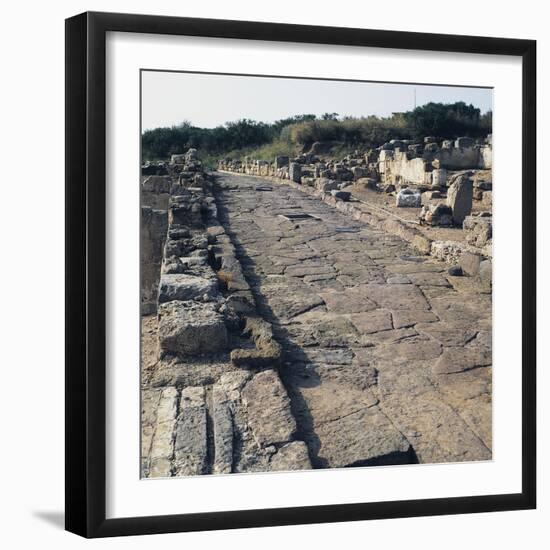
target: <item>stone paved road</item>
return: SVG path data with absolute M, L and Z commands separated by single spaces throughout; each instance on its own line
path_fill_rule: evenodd
M 467 279 L 447 276 L 445 265 L 417 255 L 403 240 L 352 220 L 318 199 L 290 187 L 254 177 L 219 174 L 216 196 L 219 217 L 234 245 L 262 315 L 274 325 L 275 335 L 284 348 L 284 365 L 279 372 L 289 395 L 301 438 L 307 443 L 313 468 L 417 462 L 426 463 L 491 459 L 491 296 L 478 293 Z M 273 190 L 258 190 L 263 185 Z

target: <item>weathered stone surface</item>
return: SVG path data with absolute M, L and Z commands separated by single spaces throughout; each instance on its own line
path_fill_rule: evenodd
M 247 383 L 242 392 L 243 401 L 247 409 L 249 422 L 256 440 L 261 447 L 290 441 L 297 428 L 296 423 L 290 409 L 290 401 L 286 391 L 276 371 L 272 370 L 267 370 L 257 374 Z
M 310 469 L 312 468 L 306 444 L 302 441 L 293 441 L 282 446 L 272 457 L 270 463 L 270 471 L 286 471 Z
M 433 322 L 429 323 L 419 323 L 415 325 L 416 330 L 421 334 L 425 334 L 437 340 L 443 345 L 447 347 L 452 346 L 464 346 L 469 342 L 474 339 L 478 331 L 475 327 L 473 328 L 462 323 L 442 322 Z
M 325 292 L 321 294 L 321 296 L 329 311 L 336 313 L 355 313 L 369 311 L 375 309 L 377 307 L 374 301 L 368 298 L 365 293 L 358 289 L 350 289 L 343 292 Z
M 492 356 L 490 352 L 485 349 L 465 348 L 454 348 L 446 349 L 434 365 L 432 369 L 433 374 L 437 375 L 442 374 L 449 374 L 458 373 L 481 367 L 491 365 L 492 361 Z
M 403 189 L 396 195 L 396 207 L 412 207 L 419 208 L 422 206 L 421 195 L 419 192 L 416 192 L 411 189 Z
M 180 401 L 180 408 L 177 423 L 174 447 L 174 462 L 176 475 L 181 476 L 194 475 L 207 473 L 207 428 L 205 387 L 187 387 L 182 390 Z
M 332 190 L 331 193 L 334 198 L 344 201 L 349 201 L 351 194 L 350 192 L 338 190 Z
M 281 347 L 274 337 L 271 325 L 259 317 L 248 316 L 246 320 L 244 331 L 254 342 L 255 349 L 234 349 L 231 353 L 231 360 L 236 366 L 250 368 L 258 368 L 275 367 L 279 364 L 281 357 Z
M 221 384 L 214 385 L 212 398 L 213 406 L 212 417 L 213 421 L 215 452 L 215 458 L 213 468 L 213 473 L 218 474 L 227 474 L 232 472 L 233 460 L 233 444 L 235 433 L 234 434 L 233 415 L 231 409 L 231 402 L 226 392 L 225 387 Z
M 453 222 L 457 225 L 462 226 L 465 218 L 470 214 L 472 209 L 473 189 L 473 183 L 466 174 L 455 180 L 450 186 L 447 193 L 447 204 L 452 210 Z
M 391 312 L 387 310 L 375 310 L 369 312 L 354 314 L 350 316 L 352 322 L 361 334 L 369 334 L 381 331 L 389 330 L 393 328 Z
M 410 444 L 405 438 L 392 424 L 385 415 L 380 412 L 377 407 L 373 407 L 360 410 L 336 420 L 317 426 L 316 433 L 321 442 L 318 454 L 318 460 L 329 467 L 361 466 L 411 463 L 415 461 L 411 451 Z M 350 433 L 361 434 L 361 437 L 349 438 Z
M 163 303 L 175 300 L 184 301 L 198 299 L 211 299 L 217 294 L 217 281 L 184 273 L 164 273 L 161 278 L 159 288 L 159 303 Z
M 421 223 L 433 226 L 449 226 L 453 225 L 453 212 L 451 207 L 442 203 L 435 205 L 427 205 L 423 206 L 420 216 Z
M 480 261 L 479 269 L 478 273 L 482 284 L 485 288 L 490 289 L 492 285 L 492 261 L 488 259 Z
M 360 288 L 368 298 L 380 307 L 393 310 L 402 309 L 412 310 L 421 309 L 429 309 L 429 305 L 421 291 L 415 286 L 407 284 L 394 284 L 390 285 L 378 284 L 362 285 Z
M 479 269 L 482 258 L 481 254 L 477 254 L 468 252 L 463 252 L 460 257 L 459 264 L 463 272 L 471 276 L 475 276 L 479 273 Z
M 492 216 L 474 216 L 470 215 L 465 218 L 462 226 L 467 233 L 466 239 L 469 244 L 482 248 L 492 241 Z
M 491 300 L 473 287 L 450 288 L 445 265 L 418 255 L 398 236 L 390 235 L 353 218 L 352 205 L 324 195 L 324 203 L 314 196 L 315 189 L 268 182 L 271 192 L 259 192 L 259 178 L 223 176 L 216 194 L 216 212 L 221 228 L 207 236 L 206 245 L 198 239 L 208 225 L 207 202 L 182 201 L 196 210 L 203 226 L 169 236 L 203 251 L 219 260 L 237 257 L 240 262 L 225 262 L 241 269 L 242 281 L 251 289 L 242 291 L 225 288 L 209 302 L 197 302 L 226 319 L 232 333 L 230 349 L 238 349 L 250 359 L 248 369 L 237 369 L 227 354 L 182 357 L 164 356 L 166 376 L 150 377 L 157 387 L 169 383 L 185 389 L 199 386 L 205 389 L 206 436 L 181 447 L 200 449 L 192 455 L 207 458 L 195 461 L 190 470 L 215 473 L 275 471 L 296 469 L 420 462 L 483 460 L 491 457 L 491 419 L 490 366 L 477 365 L 491 353 Z M 271 335 L 261 329 L 256 333 L 278 343 L 282 354 L 278 373 L 267 363 L 254 364 L 252 359 L 262 359 L 262 342 L 256 342 L 251 329 L 239 334 L 239 321 L 257 312 L 274 327 Z M 353 167 L 366 166 L 360 156 L 322 168 L 341 181 Z M 144 472 L 151 461 L 147 455 L 154 438 L 155 416 L 148 413 L 143 444 Z M 303 180 L 320 175 L 304 156 L 300 158 Z M 239 291 L 247 293 L 248 309 L 236 311 L 232 306 Z M 308 213 L 315 218 L 291 219 L 279 217 L 279 213 Z M 179 475 L 173 458 L 164 465 L 170 475 Z M 255 164 L 257 170 L 273 170 L 273 165 Z M 471 358 L 451 355 L 466 349 Z M 473 276 L 449 279 L 475 282 Z M 194 406 L 195 417 L 200 418 L 201 406 Z M 171 436 L 181 435 L 172 423 Z M 194 264 L 186 274 L 196 274 Z
M 156 414 L 157 415 L 155 430 L 152 440 L 150 455 L 151 456 L 150 465 L 149 477 L 169 477 L 171 474 L 171 461 L 174 449 L 173 446 L 173 435 L 175 427 L 177 400 L 177 390 L 173 387 L 168 387 L 162 391 Z
M 427 323 L 439 320 L 437 317 L 432 311 L 420 309 L 422 310 L 392 310 L 393 324 L 396 329 L 415 325 L 417 323 Z
M 184 355 L 192 355 L 217 352 L 226 348 L 227 344 L 227 331 L 224 321 L 223 316 L 219 314 L 214 304 L 206 303 L 174 301 L 159 305 L 159 345 L 162 352 Z
M 301 167 L 302 169 L 301 164 L 300 164 L 296 162 L 291 162 L 289 165 L 289 177 L 291 181 L 298 183 L 300 183 L 302 172 Z

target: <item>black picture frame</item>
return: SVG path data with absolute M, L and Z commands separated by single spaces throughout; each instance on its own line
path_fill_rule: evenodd
M 526 40 L 418 33 L 188 18 L 88 12 L 66 19 L 66 529 L 81 536 L 98 537 L 254 527 L 528 509 L 536 507 L 536 208 L 536 41 Z M 106 87 L 105 42 L 108 31 L 307 43 L 520 56 L 523 70 L 522 173 L 522 276 L 522 492 L 510 494 L 351 504 L 106 519 L 105 508 L 106 406 L 106 303 L 106 163 L 105 144 L 106 128 L 105 93 Z

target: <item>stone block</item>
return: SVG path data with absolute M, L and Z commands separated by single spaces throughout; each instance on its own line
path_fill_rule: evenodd
M 349 200 L 351 196 L 351 193 L 346 191 L 336 190 L 332 190 L 331 192 L 332 196 L 336 198 L 345 202 Z
M 411 189 L 403 189 L 396 195 L 396 207 L 412 207 L 419 208 L 422 206 L 421 201 L 421 194 Z
M 159 303 L 169 302 L 175 300 L 183 301 L 199 299 L 212 299 L 218 292 L 217 280 L 181 273 L 166 273 L 162 275 L 159 286 Z
M 213 303 L 202 303 L 187 301 L 172 301 L 159 305 L 159 346 L 161 352 L 185 356 L 220 352 L 227 348 L 228 336 L 223 317 L 216 309 Z
M 275 159 L 275 168 L 278 169 L 282 168 L 289 165 L 289 157 L 287 156 L 276 156 Z
M 453 216 L 453 222 L 457 225 L 461 226 L 463 223 L 465 218 L 471 213 L 473 196 L 473 186 L 472 182 L 467 175 L 463 175 L 455 179 L 448 189 L 447 198 L 447 205 L 452 208 Z
M 432 187 L 442 187 L 446 185 L 447 174 L 447 170 L 445 169 L 435 169 L 432 173 Z
M 300 183 L 301 177 L 302 168 L 301 164 L 300 164 L 296 162 L 291 162 L 289 165 L 289 176 L 290 180 L 296 183 Z
M 455 147 L 458 148 L 472 148 L 475 143 L 473 139 L 468 137 L 460 137 L 455 140 Z
M 479 273 L 479 269 L 481 261 L 481 256 L 477 254 L 465 251 L 460 256 L 459 264 L 463 271 L 467 274 L 471 276 L 475 276 Z

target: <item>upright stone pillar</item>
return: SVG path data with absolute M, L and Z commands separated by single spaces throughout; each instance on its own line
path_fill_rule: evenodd
M 444 187 L 446 184 L 447 174 L 447 170 L 445 169 L 435 169 L 432 173 L 432 187 Z
M 289 166 L 289 177 L 291 181 L 298 183 L 300 183 L 301 179 L 301 164 L 300 164 L 296 162 L 291 162 Z
M 467 176 L 463 175 L 455 180 L 451 185 L 447 193 L 447 205 L 451 207 L 453 215 L 453 221 L 455 225 L 462 226 L 465 218 L 471 213 L 473 196 L 473 184 Z

